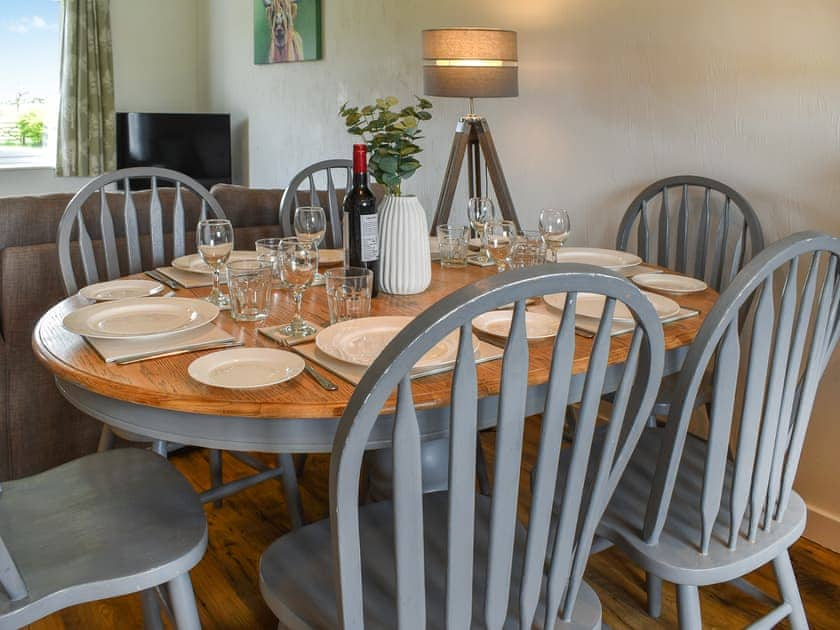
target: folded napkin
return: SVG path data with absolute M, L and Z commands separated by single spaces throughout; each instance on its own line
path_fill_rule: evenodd
M 138 360 L 148 355 L 151 359 L 156 355 L 164 353 L 191 350 L 199 351 L 203 347 L 229 342 L 233 345 L 236 340 L 233 336 L 211 323 L 195 329 L 174 334 L 126 339 L 103 339 L 85 337 L 86 340 L 107 363 L 121 363 Z
M 194 288 L 212 286 L 213 282 L 213 278 L 212 274 L 205 274 L 181 270 L 174 267 L 159 267 L 157 271 L 186 288 Z M 221 273 L 221 281 L 225 283 L 225 274 Z
M 577 331 L 584 336 L 594 337 L 597 332 L 600 325 L 600 319 L 581 316 L 576 316 L 575 326 Z M 677 321 L 697 316 L 699 315 L 699 311 L 682 307 L 678 313 L 670 317 L 661 320 L 663 325 Z M 611 336 L 618 335 L 633 331 L 635 327 L 634 323 L 615 322 L 612 327 Z
M 576 315 L 575 322 L 576 331 L 582 336 L 589 337 L 593 337 L 597 332 L 600 325 L 600 318 L 594 318 L 578 315 Z M 562 318 L 562 311 L 552 308 L 543 302 L 533 307 L 528 307 L 530 311 L 542 313 L 556 319 L 559 323 Z M 673 322 L 693 317 L 699 315 L 699 311 L 682 307 L 679 312 L 672 316 L 662 320 L 663 325 Z M 635 327 L 635 323 L 614 322 L 611 332 L 611 336 L 622 334 L 633 331 Z
M 280 331 L 286 325 L 280 325 L 268 327 L 258 328 L 258 332 L 282 345 L 285 341 L 289 346 L 293 346 L 311 341 L 313 341 L 315 337 L 322 328 L 313 323 L 307 322 L 316 329 L 312 334 L 304 336 L 290 336 L 282 334 Z
M 315 343 L 300 345 L 296 350 L 298 352 L 332 373 L 355 385 L 359 384 L 368 367 L 356 365 L 342 361 L 320 351 Z M 476 362 L 478 364 L 501 358 L 503 354 L 503 349 L 480 340 L 477 345 Z M 443 366 L 414 371 L 410 374 L 412 379 L 451 371 L 455 365 Z
M 627 278 L 631 278 L 637 275 L 645 273 L 663 273 L 663 270 L 658 268 L 641 264 L 636 266 L 625 268 L 618 271 Z

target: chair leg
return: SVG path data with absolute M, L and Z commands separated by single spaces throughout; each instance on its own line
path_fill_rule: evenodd
M 774 569 L 779 587 L 783 600 L 791 606 L 790 621 L 793 630 L 803 630 L 809 627 L 799 589 L 796 580 L 795 574 L 790 560 L 789 551 L 787 549 L 773 560 Z
M 219 487 L 223 484 L 222 454 L 220 450 L 214 449 L 209 449 L 208 453 L 210 470 L 211 489 Z M 222 498 L 213 503 L 214 507 L 218 508 L 222 507 Z
M 648 615 L 653 618 L 658 618 L 661 616 L 662 594 L 663 581 L 660 577 L 648 572 L 646 576 L 647 603 Z
M 157 594 L 154 588 L 144 590 L 140 593 L 145 630 L 164 630 L 161 615 L 160 607 Z
M 103 452 L 112 449 L 115 441 L 115 436 L 112 430 L 107 425 L 103 424 L 102 427 L 97 448 L 97 452 Z
M 677 584 L 677 603 L 679 624 L 680 630 L 702 630 L 702 623 L 699 594 L 698 586 Z
M 168 453 L 167 442 L 163 440 L 154 440 L 152 443 L 152 451 L 156 454 L 166 459 L 168 458 Z
M 295 464 L 295 468 L 298 478 L 302 477 L 304 472 L 307 459 L 307 453 L 303 453 L 294 456 Z
M 293 530 L 302 527 L 304 523 L 303 511 L 297 478 L 295 465 L 293 457 L 289 454 L 277 454 L 277 466 L 282 467 L 282 481 L 287 507 L 292 525 Z
M 175 623 L 177 630 L 200 630 L 201 627 L 198 614 L 194 593 L 191 584 L 189 572 L 179 575 L 168 583 L 168 588 L 172 604 Z
M 480 439 L 477 435 L 476 442 L 476 471 L 480 493 L 485 496 L 489 496 L 491 492 L 487 464 L 483 449 L 481 445 Z

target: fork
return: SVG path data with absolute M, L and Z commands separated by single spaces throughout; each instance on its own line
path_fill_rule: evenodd
M 306 356 L 289 343 L 286 337 L 279 337 L 277 338 L 271 337 L 280 343 L 284 348 L 296 354 L 302 358 L 304 362 L 304 371 L 315 380 L 320 386 L 329 391 L 334 391 L 338 389 L 336 384 L 330 380 L 326 378 L 316 371 L 310 366 L 309 361 Z

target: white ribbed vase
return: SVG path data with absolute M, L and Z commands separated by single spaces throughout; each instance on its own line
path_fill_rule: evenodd
M 382 291 L 390 294 L 405 295 L 420 293 L 428 287 L 431 281 L 431 267 L 427 220 L 425 212 L 416 196 L 412 195 L 403 195 L 397 196 L 388 194 L 383 199 L 378 208 L 380 228 L 379 237 L 379 284 Z

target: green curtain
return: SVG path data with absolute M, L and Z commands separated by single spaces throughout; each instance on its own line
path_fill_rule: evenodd
M 61 95 L 58 130 L 56 174 L 66 176 L 93 176 L 116 169 L 116 146 L 112 48 L 110 31 L 109 0 L 63 0 L 63 18 L 62 22 L 60 88 Z

